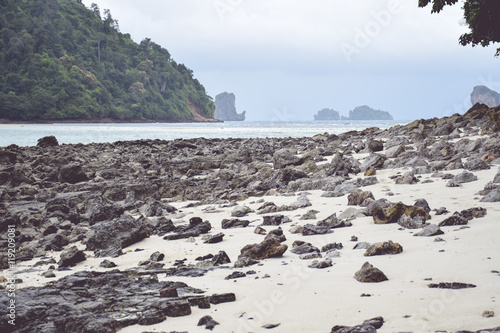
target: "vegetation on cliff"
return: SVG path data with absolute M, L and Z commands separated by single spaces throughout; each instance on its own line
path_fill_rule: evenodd
M 244 121 L 246 116 L 246 110 L 241 113 L 237 113 L 235 102 L 235 95 L 232 93 L 224 92 L 219 94 L 215 98 L 215 118 L 219 120 L 226 121 Z
M 374 109 L 366 105 L 356 107 L 354 110 L 349 112 L 349 118 L 345 118 L 343 119 L 356 120 L 393 120 L 392 114 L 391 116 L 389 112 Z
M 314 116 L 314 120 L 340 120 L 340 116 L 339 112 L 332 109 L 325 108 L 321 110 L 315 115 Z
M 121 120 L 134 119 L 150 119 L 172 121 L 187 121 L 196 118 L 213 118 L 214 103 L 198 80 L 193 77 L 193 72 L 184 65 L 174 61 L 167 50 L 147 38 L 138 44 L 133 41 L 130 36 L 119 31 L 118 21 L 113 18 L 109 10 L 101 11 L 95 3 L 90 9 L 85 7 L 80 0 L 0 0 L 0 118 L 15 120 L 57 120 L 70 119 L 79 120 L 109 118 Z

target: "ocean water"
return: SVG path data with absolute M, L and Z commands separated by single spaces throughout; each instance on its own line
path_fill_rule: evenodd
M 339 134 L 353 130 L 362 130 L 369 127 L 389 128 L 398 124 L 406 124 L 408 121 L 306 121 L 284 122 L 256 121 L 246 121 L 242 122 L 206 123 L 149 123 L 83 124 L 0 124 L 0 147 L 15 144 L 19 146 L 32 146 L 37 144 L 38 139 L 45 136 L 54 135 L 60 144 L 92 143 L 113 142 L 125 140 L 156 139 L 166 140 L 198 138 L 200 137 L 209 138 L 298 137 L 311 136 L 322 133 Z

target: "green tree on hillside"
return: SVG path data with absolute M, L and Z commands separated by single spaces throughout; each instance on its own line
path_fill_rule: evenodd
M 464 18 L 471 32 L 462 35 L 459 40 L 460 44 L 464 46 L 470 44 L 473 46 L 480 45 L 484 47 L 494 43 L 500 42 L 500 24 L 497 23 L 500 16 L 500 0 L 465 0 L 463 7 L 464 13 Z M 419 7 L 425 7 L 432 3 L 432 13 L 439 13 L 447 5 L 451 5 L 455 4 L 460 0 L 419 0 Z M 495 56 L 500 56 L 500 48 L 497 48 Z

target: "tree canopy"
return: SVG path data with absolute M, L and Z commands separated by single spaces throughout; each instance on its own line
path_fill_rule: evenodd
M 464 18 L 471 32 L 463 34 L 459 39 L 460 44 L 464 46 L 470 44 L 473 46 L 480 45 L 484 47 L 494 43 L 500 42 L 500 24 L 497 23 L 500 16 L 500 0 L 465 0 L 463 7 L 464 13 Z M 419 7 L 425 7 L 432 3 L 432 13 L 438 13 L 443 10 L 444 6 L 456 4 L 460 0 L 419 0 Z M 495 56 L 500 56 L 500 48 L 497 48 Z
M 107 118 L 124 120 L 135 119 L 149 119 L 175 121 L 193 120 L 193 112 L 208 118 L 213 117 L 215 105 L 198 80 L 193 77 L 193 71 L 185 66 L 174 61 L 168 51 L 148 38 L 136 44 L 129 35 L 120 32 L 118 22 L 107 9 L 102 12 L 96 4 L 87 9 L 80 0 L 0 0 L 0 117 L 15 120 L 59 120 L 66 119 L 85 120 Z

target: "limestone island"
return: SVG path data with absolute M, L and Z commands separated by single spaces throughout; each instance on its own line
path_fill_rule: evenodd
M 325 108 L 321 110 L 315 115 L 314 116 L 314 120 L 340 120 L 340 117 L 339 112 L 332 109 Z
M 246 110 L 241 113 L 237 113 L 235 105 L 235 95 L 232 93 L 224 92 L 219 94 L 215 98 L 215 111 L 214 115 L 215 119 L 225 121 L 245 121 Z
M 341 120 L 393 120 L 392 115 L 388 112 L 374 109 L 366 105 L 356 107 L 354 110 L 349 112 L 349 117 L 341 117 Z
M 500 105 L 500 94 L 497 92 L 486 87 L 486 86 L 475 86 L 471 95 L 471 102 L 473 106 L 477 103 L 484 104 L 491 108 Z

